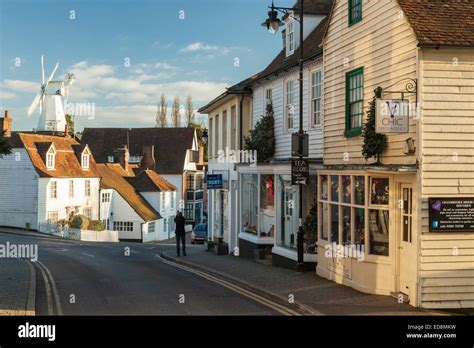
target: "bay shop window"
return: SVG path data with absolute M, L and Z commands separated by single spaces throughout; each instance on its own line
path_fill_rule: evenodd
M 376 176 L 340 173 L 334 174 L 319 174 L 318 186 L 319 234 L 320 239 L 328 242 L 344 245 L 364 245 L 363 251 L 372 255 L 389 256 L 389 201 L 390 191 L 389 178 Z
M 265 174 L 242 174 L 241 178 L 242 230 L 244 232 L 254 234 L 260 237 L 274 237 L 275 225 L 275 199 L 274 176 Z

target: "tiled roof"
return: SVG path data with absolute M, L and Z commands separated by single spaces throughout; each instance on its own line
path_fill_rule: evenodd
M 413 28 L 421 46 L 433 46 L 474 47 L 474 0 L 432 0 L 428 1 L 420 0 L 398 0 L 399 4 L 404 12 Z
M 192 148 L 195 130 L 192 128 L 90 128 L 85 128 L 82 136 L 81 143 L 89 145 L 91 150 L 95 157 L 97 163 L 107 163 L 107 157 L 113 155 L 113 150 L 129 143 L 129 148 L 130 156 L 143 156 L 143 145 L 155 145 L 155 151 L 156 171 L 161 174 L 182 174 L 184 166 L 187 150 Z
M 12 136 L 11 142 L 13 147 L 22 147 L 26 149 L 31 160 L 36 170 L 40 177 L 73 178 L 78 178 L 99 177 L 93 155 L 90 156 L 89 169 L 82 169 L 80 159 L 76 155 L 75 146 L 79 145 L 76 141 L 70 138 L 59 136 L 43 135 L 39 134 L 15 132 Z M 55 169 L 50 170 L 46 166 L 46 153 L 53 143 L 56 150 L 55 165 Z
M 175 186 L 154 171 L 155 170 L 146 169 L 137 176 L 128 178 L 127 179 L 135 188 L 138 192 L 153 192 L 176 191 L 177 189 Z
M 304 3 L 304 14 L 322 15 L 326 15 L 330 13 L 333 1 L 334 0 L 306 0 Z M 298 12 L 300 8 L 301 0 L 298 0 L 293 7 L 293 11 Z
M 120 164 L 97 164 L 97 169 L 101 178 L 101 187 L 105 189 L 113 189 L 118 192 L 121 196 L 134 210 L 145 222 L 161 219 L 161 215 L 147 202 L 123 176 L 119 174 L 120 172 L 117 168 Z

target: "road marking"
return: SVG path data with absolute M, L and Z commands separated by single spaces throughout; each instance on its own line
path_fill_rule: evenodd
M 51 292 L 53 294 L 56 306 L 57 315 L 63 315 L 62 309 L 60 301 L 58 292 L 55 281 L 50 271 L 43 263 L 38 260 L 36 262 L 41 269 L 43 276 L 44 280 L 45 278 L 49 278 L 45 280 L 45 285 L 46 287 L 46 282 L 48 285 L 47 290 L 46 290 L 48 295 L 48 288 L 49 286 L 52 289 L 49 293 L 50 299 L 51 297 Z M 43 269 L 46 274 L 46 277 L 45 274 L 44 276 Z
M 162 262 L 187 271 L 200 276 L 213 282 L 225 287 L 250 299 L 274 310 L 286 316 L 301 316 L 300 313 L 292 309 L 286 307 L 266 298 L 256 294 L 237 285 L 230 282 L 197 270 L 195 269 L 166 260 L 159 255 L 155 255 L 160 258 Z
M 94 255 L 82 252 L 80 252 L 81 254 L 91 257 L 96 257 Z
M 45 287 L 47 304 L 48 314 L 49 315 L 54 315 L 54 312 L 52 303 L 51 290 L 49 280 L 46 275 L 45 272 L 41 266 L 40 266 L 38 261 L 35 263 L 37 264 L 41 274 L 42 275 Z

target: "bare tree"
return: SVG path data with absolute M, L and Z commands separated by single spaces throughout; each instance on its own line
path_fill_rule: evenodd
M 172 121 L 173 127 L 177 127 L 176 128 L 180 127 L 181 122 L 180 107 L 180 100 L 179 96 L 175 96 L 173 103 L 171 117 L 172 115 Z
M 159 127 L 163 128 L 167 126 L 167 114 L 168 104 L 167 104 L 165 95 L 162 92 L 160 99 L 160 103 L 158 104 L 156 122 L 156 126 Z
M 194 113 L 192 96 L 190 94 L 187 96 L 186 103 L 186 122 L 188 127 L 193 123 L 194 119 Z

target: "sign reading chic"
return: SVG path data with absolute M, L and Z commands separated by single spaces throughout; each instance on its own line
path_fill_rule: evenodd
M 376 133 L 407 133 L 409 130 L 409 111 L 410 105 L 408 100 L 386 99 L 376 99 Z

